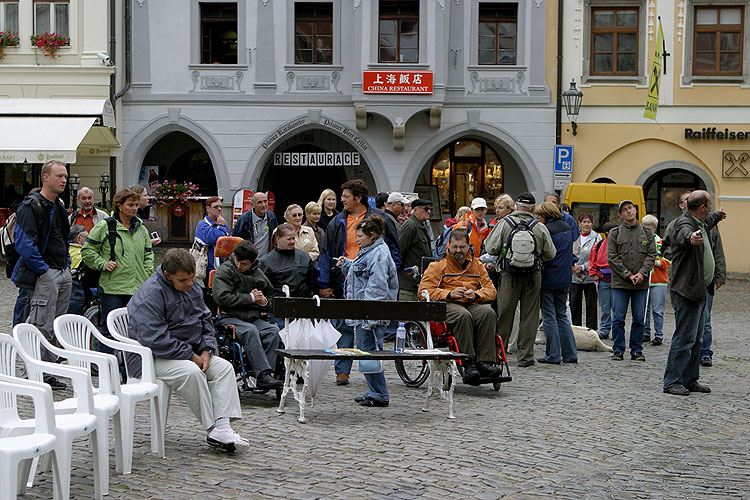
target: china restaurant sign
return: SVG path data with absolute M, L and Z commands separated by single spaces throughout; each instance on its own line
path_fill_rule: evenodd
M 433 73 L 429 71 L 373 71 L 369 70 L 363 72 L 363 93 L 368 94 L 433 94 Z

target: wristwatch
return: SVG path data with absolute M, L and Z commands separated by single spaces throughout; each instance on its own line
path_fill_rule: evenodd
M 211 347 L 207 347 L 203 349 L 203 352 L 208 352 L 210 356 L 213 356 L 215 353 L 215 349 Z

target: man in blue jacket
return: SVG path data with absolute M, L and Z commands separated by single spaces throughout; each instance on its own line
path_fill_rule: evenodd
M 344 256 L 353 261 L 359 252 L 359 246 L 356 240 L 356 225 L 372 213 L 382 216 L 386 222 L 386 229 L 384 239 L 387 244 L 396 268 L 400 269 L 401 259 L 398 244 L 398 230 L 389 219 L 379 210 L 367 205 L 368 187 L 362 180 L 356 179 L 345 182 L 342 186 L 341 198 L 343 209 L 329 224 L 327 228 L 322 251 L 318 260 L 320 295 L 326 298 L 343 297 L 343 283 L 344 277 L 336 264 L 339 257 Z M 334 321 L 334 325 L 342 335 L 337 344 L 340 348 L 353 348 L 354 335 L 352 327 L 345 324 L 343 320 Z M 337 385 L 348 385 L 352 360 L 335 361 L 336 381 Z
M 262 192 L 257 192 L 252 196 L 253 204 L 253 209 L 240 216 L 232 231 L 232 236 L 238 236 L 253 243 L 256 247 L 258 251 L 258 258 L 262 257 L 272 249 L 273 233 L 278 225 L 277 219 L 273 212 L 268 210 L 268 200 L 266 194 Z
M 63 162 L 53 160 L 44 164 L 41 171 L 42 187 L 39 192 L 30 194 L 18 208 L 14 230 L 15 248 L 20 257 L 12 274 L 12 279 L 16 286 L 29 291 L 29 313 L 27 321 L 37 326 L 47 340 L 56 345 L 53 329 L 53 322 L 57 316 L 67 313 L 72 289 L 72 280 L 69 266 L 70 262 L 68 250 L 70 228 L 65 208 L 58 196 L 65 188 L 67 181 L 67 168 Z M 51 376 L 45 376 L 43 380 L 56 390 L 65 389 L 67 385 Z M 42 358 L 46 361 L 56 362 L 57 356 L 42 348 Z

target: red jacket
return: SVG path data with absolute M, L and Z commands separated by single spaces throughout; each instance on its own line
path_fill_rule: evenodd
M 590 252 L 589 259 L 589 275 L 593 277 L 597 277 L 602 280 L 607 282 L 611 282 L 611 271 L 609 267 L 607 256 L 608 244 L 606 238 L 595 244 Z

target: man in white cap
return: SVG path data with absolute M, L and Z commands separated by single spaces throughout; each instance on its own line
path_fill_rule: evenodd
M 487 202 L 484 198 L 478 197 L 472 200 L 471 205 L 471 213 L 467 214 L 464 218 L 456 224 L 455 229 L 465 229 L 469 235 L 469 241 L 475 257 L 479 257 L 482 249 L 482 243 L 489 233 L 491 229 L 485 220 L 485 216 L 488 210 Z
M 399 192 L 391 192 L 388 196 L 385 207 L 384 213 L 394 224 L 397 229 L 399 227 L 398 218 L 404 208 L 404 204 L 409 201 Z

